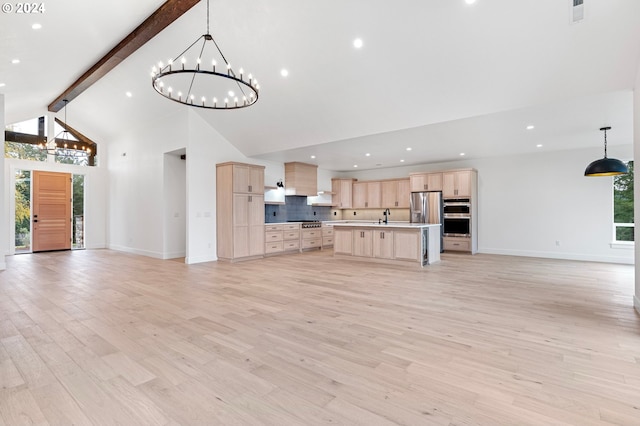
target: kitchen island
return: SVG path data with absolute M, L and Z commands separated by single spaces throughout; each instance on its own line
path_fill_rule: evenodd
M 440 224 L 420 224 L 404 222 L 394 222 L 384 223 L 364 221 L 332 221 L 334 232 L 334 257 L 341 257 L 349 256 L 356 260 L 364 260 L 402 264 L 413 263 L 422 266 L 440 262 Z

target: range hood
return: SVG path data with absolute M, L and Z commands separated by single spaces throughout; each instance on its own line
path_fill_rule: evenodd
M 317 196 L 317 165 L 298 162 L 285 163 L 285 196 Z

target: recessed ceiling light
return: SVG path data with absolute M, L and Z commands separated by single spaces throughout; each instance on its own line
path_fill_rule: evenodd
M 543 147 L 543 145 L 541 144 L 537 144 L 536 147 L 539 148 Z
M 363 40 L 359 38 L 356 38 L 353 42 L 354 47 L 358 49 L 362 48 L 363 44 Z
M 42 28 L 42 25 L 39 23 L 35 23 L 32 25 L 32 29 L 37 30 Z
M 463 152 L 459 154 L 461 155 L 459 156 L 465 156 L 465 153 Z
M 18 59 L 14 59 L 10 62 L 13 64 L 17 64 L 20 63 L 20 60 Z
M 403 159 L 400 160 L 401 164 L 402 163 L 406 161 Z
M 529 125 L 525 128 L 528 130 L 531 130 L 535 128 L 535 126 L 533 125 Z
M 406 151 L 410 151 L 413 149 L 411 147 L 407 147 L 406 150 Z
M 125 93 L 127 97 L 131 98 L 132 97 L 132 93 L 128 91 Z
M 287 77 L 289 74 L 288 70 L 283 68 L 284 69 L 281 69 L 280 73 L 282 77 Z
M 359 166 L 357 165 L 352 166 L 355 168 L 356 168 Z
M 477 1 L 475 0 L 465 0 L 466 4 L 471 5 L 475 3 Z
M 311 159 L 315 159 L 317 157 L 315 155 L 311 155 L 310 157 Z
M 365 156 L 369 157 L 371 154 L 370 153 L 366 153 Z
M 4 83 L 0 83 L 0 87 L 3 87 L 7 84 Z

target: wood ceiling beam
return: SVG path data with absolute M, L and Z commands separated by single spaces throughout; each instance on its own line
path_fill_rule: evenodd
M 146 43 L 199 2 L 201 0 L 167 0 L 166 2 L 95 64 L 54 100 L 48 107 L 48 111 L 59 112 L 64 106 L 64 100 L 71 101 L 78 96 L 123 61 L 130 55 Z

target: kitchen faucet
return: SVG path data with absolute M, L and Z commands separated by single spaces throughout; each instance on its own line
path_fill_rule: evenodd
M 390 211 L 387 207 L 383 213 L 384 217 L 385 215 L 384 223 L 387 224 L 388 224 L 388 218 L 390 215 Z

